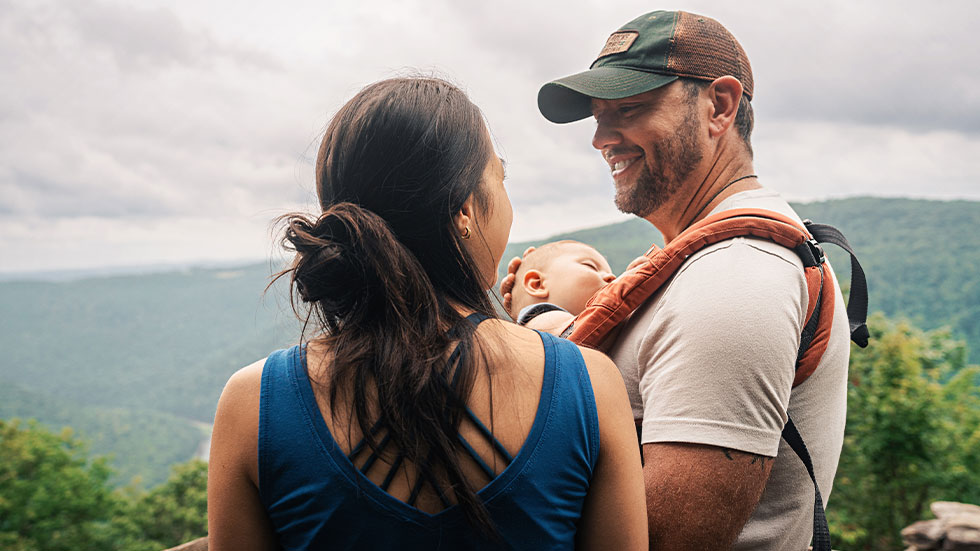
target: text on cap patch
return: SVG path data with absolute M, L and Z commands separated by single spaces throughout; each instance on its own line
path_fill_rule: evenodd
M 638 36 L 638 32 L 634 31 L 625 31 L 623 32 L 615 32 L 608 38 L 603 48 L 597 57 L 597 59 L 602 57 L 627 51 Z

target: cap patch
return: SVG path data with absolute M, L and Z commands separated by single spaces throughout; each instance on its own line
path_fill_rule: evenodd
M 636 39 L 639 33 L 635 31 L 625 31 L 623 32 L 616 32 L 611 35 L 598 55 L 597 59 L 610 55 L 626 52 Z

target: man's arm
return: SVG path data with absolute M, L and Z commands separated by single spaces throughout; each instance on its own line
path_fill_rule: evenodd
M 707 445 L 676 443 L 648 443 L 643 445 L 644 469 L 650 542 L 650 549 L 679 550 L 730 549 L 760 499 L 773 465 L 774 458 Z

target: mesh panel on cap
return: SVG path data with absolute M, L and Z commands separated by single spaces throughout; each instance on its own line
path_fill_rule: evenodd
M 741 82 L 745 94 L 751 99 L 753 92 L 753 79 L 749 62 L 745 51 L 730 33 L 718 22 L 710 18 L 678 11 L 678 19 L 667 60 L 667 69 L 681 76 L 712 79 L 727 75 L 733 76 Z

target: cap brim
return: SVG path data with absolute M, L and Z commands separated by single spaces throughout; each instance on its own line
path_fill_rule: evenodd
M 653 90 L 677 80 L 676 75 L 666 75 L 611 66 L 603 66 L 547 83 L 540 90 L 538 96 L 538 108 L 545 118 L 556 123 L 565 123 L 577 121 L 592 115 L 591 99 L 620 99 Z

